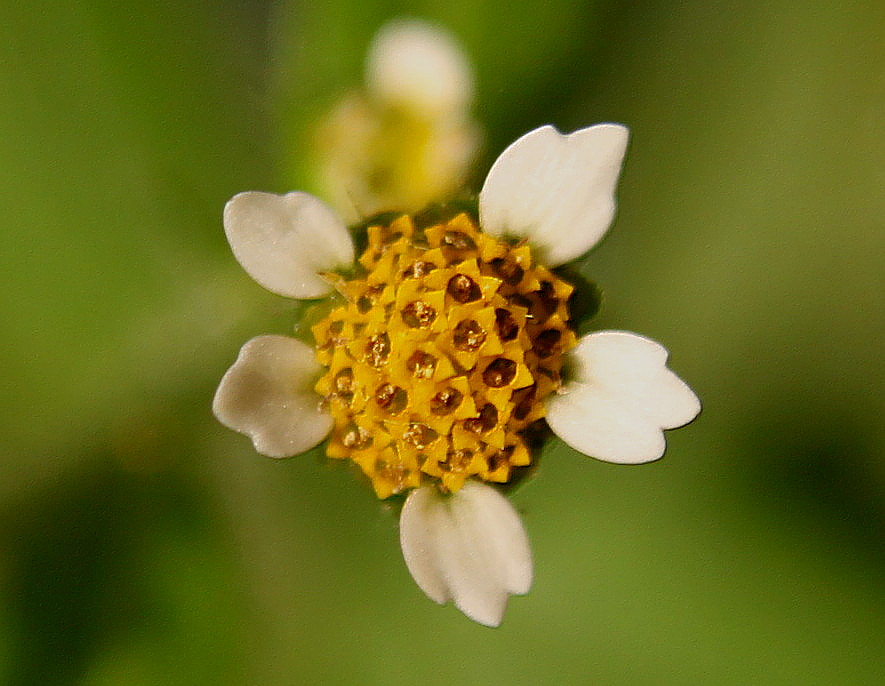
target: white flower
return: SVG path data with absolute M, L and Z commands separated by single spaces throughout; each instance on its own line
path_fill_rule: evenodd
M 526 239 L 551 267 L 576 258 L 592 248 L 607 231 L 615 212 L 615 189 L 628 139 L 626 127 L 602 123 L 564 136 L 548 125 L 528 133 L 505 150 L 492 167 L 479 197 L 480 226 L 488 234 Z M 570 354 L 574 376 L 546 400 L 546 419 L 552 430 L 574 449 L 601 460 L 618 463 L 643 463 L 662 457 L 665 447 L 664 431 L 690 422 L 700 410 L 699 401 L 685 383 L 666 367 L 667 351 L 656 342 L 628 332 L 602 331 L 583 337 Z M 411 490 L 401 517 L 401 546 L 410 573 L 424 592 L 439 604 L 450 600 L 470 618 L 492 627 L 500 623 L 508 595 L 528 592 L 533 569 L 526 534 L 514 509 L 494 487 L 471 480 L 453 495 L 443 495 L 431 484 Z M 274 292 L 297 298 L 315 298 L 333 290 L 324 275 L 353 259 L 353 248 L 343 223 L 319 199 L 299 192 L 281 196 L 250 191 L 235 196 L 224 210 L 225 229 L 236 258 L 254 279 Z M 267 336 L 250 340 L 223 379 L 214 400 L 213 410 L 224 424 L 251 437 L 257 451 L 273 457 L 298 454 L 323 441 L 333 422 L 320 408 L 320 397 L 309 390 L 321 371 L 307 346 L 285 337 Z
M 382 211 L 417 211 L 431 202 L 450 197 L 462 187 L 481 143 L 481 130 L 468 114 L 473 94 L 473 76 L 468 60 L 454 38 L 440 27 L 419 20 L 395 20 L 382 27 L 375 36 L 369 49 L 365 69 L 365 92 L 352 92 L 342 99 L 322 121 L 314 144 L 315 164 L 324 197 L 351 223 Z

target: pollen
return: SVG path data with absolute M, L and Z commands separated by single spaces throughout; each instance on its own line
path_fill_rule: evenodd
M 411 217 L 405 215 L 384 226 L 369 226 L 367 248 L 359 260 L 360 271 L 355 278 L 337 285 L 345 300 L 313 329 L 319 362 L 328 368 L 315 387 L 335 422 L 327 450 L 329 457 L 354 460 L 370 480 L 379 498 L 385 498 L 435 480 L 443 491 L 455 492 L 470 478 L 501 483 L 509 481 L 515 469 L 532 464 L 525 433 L 530 426 L 544 417 L 544 398 L 559 388 L 563 354 L 577 343 L 569 322 L 568 302 L 573 287 L 533 261 L 527 244 L 509 245 L 481 232 L 468 214 L 459 214 L 447 222 L 419 229 Z

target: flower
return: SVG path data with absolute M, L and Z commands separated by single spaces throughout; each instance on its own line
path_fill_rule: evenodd
M 301 453 L 329 437 L 327 455 L 354 461 L 369 478 L 379 498 L 407 492 L 400 520 L 401 547 L 408 569 L 421 589 L 439 604 L 449 600 L 475 621 L 492 626 L 500 624 L 508 596 L 528 592 L 533 567 L 527 538 L 517 512 L 493 486 L 532 462 L 526 432 L 543 417 L 557 436 L 580 452 L 612 463 L 643 463 L 662 457 L 665 447 L 663 431 L 689 423 L 701 409 L 695 394 L 666 366 L 667 351 L 655 341 L 624 331 L 599 331 L 577 340 L 569 325 L 568 301 L 573 289 L 550 269 L 581 256 L 601 239 L 615 215 L 615 189 L 629 136 L 623 125 L 601 124 L 563 135 L 549 125 L 528 133 L 506 149 L 491 168 L 478 199 L 478 222 L 467 212 L 433 220 L 418 215 L 368 223 L 367 246 L 354 267 L 354 246 L 345 224 L 319 199 L 298 191 L 281 196 L 253 191 L 236 195 L 225 207 L 224 227 L 233 252 L 246 271 L 265 287 L 284 296 L 307 299 L 333 294 L 327 316 L 312 328 L 316 349 L 286 336 L 261 336 L 248 342 L 221 382 L 212 407 L 222 423 L 251 437 L 257 451 L 275 458 Z
M 390 22 L 378 31 L 369 49 L 365 70 L 365 89 L 344 96 L 323 119 L 314 141 L 315 167 L 323 196 L 350 222 L 386 210 L 415 212 L 434 200 L 449 198 L 462 187 L 481 142 L 481 130 L 468 114 L 473 94 L 473 74 L 467 59 L 454 38 L 438 26 L 422 21 L 401 19 Z

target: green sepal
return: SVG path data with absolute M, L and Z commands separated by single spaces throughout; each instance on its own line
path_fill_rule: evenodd
M 558 267 L 554 270 L 557 275 L 572 285 L 575 289 L 569 300 L 570 322 L 579 338 L 590 331 L 590 322 L 598 313 L 601 308 L 603 300 L 603 292 L 597 284 L 586 277 L 577 269 L 576 265 L 572 263 Z
M 312 327 L 327 317 L 332 310 L 345 303 L 345 298 L 335 291 L 331 295 L 317 300 L 297 300 L 294 313 L 296 322 L 293 329 L 293 337 L 313 347 L 316 342 L 311 331 Z

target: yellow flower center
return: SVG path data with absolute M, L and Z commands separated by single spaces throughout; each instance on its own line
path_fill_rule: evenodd
M 482 233 L 465 213 L 446 222 L 419 230 L 407 215 L 387 225 L 368 228 L 368 246 L 359 260 L 364 275 L 338 285 L 346 301 L 312 329 L 317 345 L 317 359 L 328 369 L 316 386 L 335 422 L 326 453 L 331 457 L 353 459 L 370 479 L 380 499 L 420 485 L 422 480 L 437 479 L 443 490 L 456 492 L 470 476 L 493 482 L 508 482 L 514 467 L 528 466 L 532 460 L 523 435 L 527 427 L 544 416 L 543 398 L 559 387 L 562 354 L 575 345 L 567 304 L 573 288 L 541 266 L 533 265 L 529 245 L 510 246 Z

